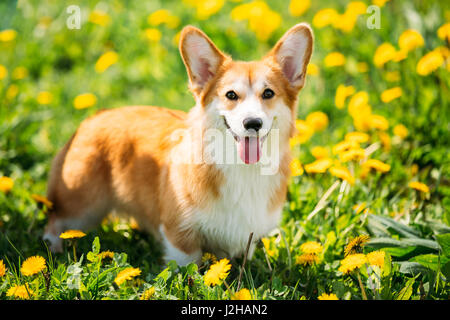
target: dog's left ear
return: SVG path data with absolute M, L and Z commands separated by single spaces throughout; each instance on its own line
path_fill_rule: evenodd
M 288 30 L 269 53 L 269 54 L 280 66 L 284 75 L 289 81 L 292 87 L 299 89 L 304 86 L 307 66 L 311 57 L 313 45 L 313 34 L 311 29 L 307 23 L 300 23 Z

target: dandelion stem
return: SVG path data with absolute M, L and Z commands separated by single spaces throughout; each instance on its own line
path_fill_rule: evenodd
M 368 300 L 367 297 L 363 284 L 361 280 L 360 273 L 358 269 L 357 273 L 356 273 L 359 285 L 360 286 L 363 299 L 364 300 Z
M 223 282 L 225 286 L 226 287 L 228 292 L 230 296 L 230 298 L 233 297 L 233 294 L 230 287 L 229 286 L 224 279 Z
M 74 260 L 75 264 L 77 262 L 76 247 L 76 242 L 73 242 L 73 252 Z

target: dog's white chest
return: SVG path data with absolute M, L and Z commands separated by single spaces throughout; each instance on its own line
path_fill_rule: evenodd
M 246 247 L 250 233 L 254 233 L 253 240 L 259 239 L 277 226 L 281 213 L 281 207 L 272 212 L 268 211 L 270 201 L 280 184 L 280 178 L 279 174 L 271 175 L 261 175 L 257 167 L 250 169 L 243 166 L 231 166 L 223 170 L 226 180 L 220 191 L 220 197 L 206 210 L 195 212 L 193 216 L 194 228 L 199 232 L 203 239 L 203 243 L 205 247 L 215 252 L 221 252 L 226 255 L 232 257 L 243 252 Z

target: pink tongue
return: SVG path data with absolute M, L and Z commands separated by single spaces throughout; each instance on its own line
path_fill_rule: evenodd
M 242 161 L 247 164 L 253 164 L 259 161 L 261 154 L 259 139 L 259 137 L 244 137 L 246 138 L 241 138 L 238 145 L 238 149 L 239 155 Z

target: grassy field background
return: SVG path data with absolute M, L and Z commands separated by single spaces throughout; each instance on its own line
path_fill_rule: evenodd
M 0 299 L 317 299 L 448 299 L 450 270 L 449 97 L 449 69 L 450 7 L 445 1 L 221 1 L 36 1 L 3 1 L 0 5 L 0 226 Z M 177 46 L 179 31 L 189 23 L 203 29 L 222 50 L 239 60 L 259 59 L 271 48 L 287 29 L 298 22 L 310 22 L 315 34 L 314 50 L 305 88 L 300 94 L 297 127 L 300 133 L 291 141 L 295 159 L 281 226 L 259 244 L 253 259 L 246 264 L 240 284 L 239 277 L 243 258 L 233 260 L 225 278 L 210 286 L 204 277 L 215 261 L 206 257 L 203 265 L 178 268 L 173 262 L 163 266 L 159 244 L 132 222 L 112 216 L 80 239 L 66 240 L 64 254 L 50 254 L 41 238 L 46 221 L 46 186 L 51 159 L 70 137 L 82 120 L 102 109 L 133 105 L 155 105 L 187 110 L 195 103 L 187 87 L 187 77 Z M 42 256 L 45 265 L 31 264 L 28 274 L 22 264 L 30 256 Z M 69 5 L 76 5 L 81 11 L 80 29 L 70 29 L 77 24 Z M 354 261 L 345 261 L 347 247 Z M 374 12 L 366 9 L 375 4 Z

